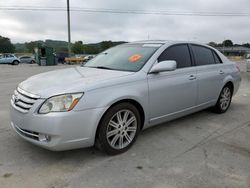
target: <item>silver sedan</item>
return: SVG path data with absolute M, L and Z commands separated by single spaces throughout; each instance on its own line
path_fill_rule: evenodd
M 27 56 L 23 56 L 19 57 L 21 63 L 28 63 L 32 64 L 36 63 L 35 59 L 33 58 L 35 57 Z
M 211 107 L 216 113 L 223 113 L 228 110 L 233 96 L 237 91 L 241 82 L 240 72 L 236 64 L 230 61 L 215 49 L 208 46 L 195 43 L 162 41 L 142 41 L 140 42 L 128 43 L 108 49 L 88 62 L 84 66 L 53 71 L 33 76 L 19 84 L 11 99 L 11 124 L 15 131 L 24 139 L 39 146 L 52 150 L 66 150 L 83 147 L 96 146 L 110 155 L 118 154 L 126 151 L 133 145 L 140 131 L 149 127 Z

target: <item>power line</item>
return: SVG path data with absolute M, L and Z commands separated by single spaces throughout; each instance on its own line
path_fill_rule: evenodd
M 250 17 L 249 13 L 228 12 L 180 12 L 176 11 L 146 10 L 129 10 L 115 9 L 95 8 L 74 7 L 73 8 L 72 6 L 71 11 L 75 12 L 92 13 L 99 13 L 120 14 L 135 14 L 152 15 L 173 16 L 185 16 L 216 17 Z M 17 6 L 13 7 L 9 6 L 0 6 L 0 10 L 7 11 L 50 11 L 55 12 L 66 11 L 68 10 L 64 7 L 49 7 L 29 6 Z

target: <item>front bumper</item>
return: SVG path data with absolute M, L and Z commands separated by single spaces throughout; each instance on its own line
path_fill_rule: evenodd
M 98 124 L 102 116 L 107 108 L 99 108 L 80 111 L 61 112 L 45 114 L 37 114 L 32 107 L 28 113 L 22 113 L 17 110 L 11 105 L 10 113 L 11 117 L 11 124 L 14 130 L 24 139 L 34 144 L 50 150 L 57 151 L 74 149 L 93 146 L 95 141 L 95 135 Z M 45 136 L 48 138 L 46 139 L 38 139 Z

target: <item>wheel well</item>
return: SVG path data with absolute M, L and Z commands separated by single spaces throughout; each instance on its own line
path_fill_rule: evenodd
M 234 91 L 234 86 L 232 82 L 230 81 L 226 83 L 225 86 L 229 86 L 232 90 L 232 94 Z
M 145 114 L 143 108 L 140 103 L 139 104 L 136 100 L 130 99 L 123 99 L 125 100 L 121 100 L 115 103 L 110 106 L 111 107 L 120 103 L 124 103 L 125 102 L 133 104 L 138 110 L 141 118 L 141 128 L 142 130 L 145 120 Z
M 110 108 L 118 104 L 123 103 L 125 102 L 130 103 L 135 106 L 138 110 L 141 118 L 141 129 L 143 128 L 145 120 L 145 114 L 143 109 L 140 103 L 139 104 L 136 100 L 130 99 L 125 99 L 118 101 L 111 105 L 106 111 L 103 115 L 102 118 L 101 118 L 96 131 L 96 137 L 95 135 L 96 139 L 99 131 L 99 127 L 100 123 L 107 112 Z

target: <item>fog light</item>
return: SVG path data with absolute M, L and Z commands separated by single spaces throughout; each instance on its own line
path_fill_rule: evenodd
M 43 142 L 47 142 L 50 141 L 50 136 L 48 135 L 43 134 L 39 134 L 39 141 Z

